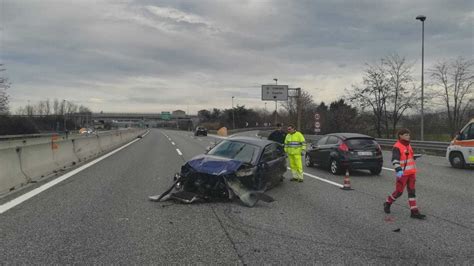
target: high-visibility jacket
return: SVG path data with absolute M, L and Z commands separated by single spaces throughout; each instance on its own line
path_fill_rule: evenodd
M 293 155 L 300 154 L 304 151 L 306 150 L 306 145 L 304 136 L 300 133 L 300 132 L 296 131 L 292 134 L 287 134 L 285 138 L 284 146 L 285 152 L 289 155 Z
M 394 145 L 393 147 L 399 150 L 400 156 L 399 160 L 396 159 L 398 158 L 394 158 L 393 157 L 392 162 L 396 169 L 397 172 L 400 167 L 403 171 L 403 175 L 409 175 L 416 174 L 416 167 L 413 150 L 410 144 L 406 145 L 402 144 L 399 140 Z

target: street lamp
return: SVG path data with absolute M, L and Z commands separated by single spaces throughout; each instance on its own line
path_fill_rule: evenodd
M 277 113 L 277 100 L 275 100 L 275 126 L 276 126 L 278 118 Z M 277 78 L 272 79 L 276 82 L 276 86 L 277 84 L 278 78 Z
M 426 20 L 426 16 L 422 15 L 416 16 L 416 20 L 420 20 L 422 23 L 422 57 L 421 86 L 421 141 L 425 140 L 424 139 L 424 21 Z
M 67 129 L 66 124 L 66 101 L 67 100 L 63 99 L 63 110 L 64 126 L 64 131 L 66 132 Z
M 232 115 L 233 125 L 233 129 L 235 129 L 235 118 L 234 103 L 234 98 L 236 97 L 232 96 Z

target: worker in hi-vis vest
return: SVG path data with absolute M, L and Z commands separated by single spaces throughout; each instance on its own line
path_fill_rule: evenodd
M 293 177 L 289 180 L 294 181 L 303 182 L 303 174 L 302 155 L 306 150 L 306 145 L 304 136 L 300 132 L 296 131 L 294 125 L 289 125 L 287 129 L 288 133 L 285 138 L 284 147 L 285 151 L 288 155 L 289 162 Z
M 396 175 L 396 186 L 395 190 L 387 199 L 383 204 L 385 213 L 391 213 L 390 208 L 394 201 L 401 196 L 405 188 L 407 188 L 408 196 L 408 201 L 411 213 L 411 218 L 421 219 L 425 219 L 426 215 L 420 213 L 417 205 L 415 191 L 416 174 L 417 172 L 414 153 L 410 143 L 410 131 L 407 129 L 402 129 L 397 133 L 398 141 L 394 144 L 392 152 L 392 163 L 395 169 Z

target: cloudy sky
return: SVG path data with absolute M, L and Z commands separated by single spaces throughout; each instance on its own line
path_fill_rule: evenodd
M 419 13 L 428 17 L 425 23 L 425 69 L 435 62 L 460 56 L 472 59 L 474 43 L 474 2 L 469 0 L 372 1 L 252 0 L 112 0 L 108 1 L 64 0 L 0 0 L 0 61 L 8 71 L 3 72 L 13 82 L 9 91 L 13 111 L 29 102 L 58 98 L 88 106 L 94 111 L 115 112 L 159 112 L 180 109 L 194 113 L 201 109 L 218 108 L 230 108 L 233 95 L 235 104 L 258 108 L 265 106 L 261 99 L 261 84 L 273 84 L 273 78 L 278 78 L 278 83 L 302 88 L 311 93 L 316 101 L 332 101 L 343 95 L 344 89 L 361 82 L 364 63 L 374 63 L 384 56 L 396 53 L 414 62 L 415 78 L 421 71 L 421 22 L 414 19 Z M 275 105 L 269 102 L 268 109 Z

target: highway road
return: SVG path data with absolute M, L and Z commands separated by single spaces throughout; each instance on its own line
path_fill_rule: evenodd
M 255 208 L 248 208 L 236 202 L 183 205 L 170 202 L 149 202 L 147 196 L 161 193 L 169 187 L 173 174 L 179 170 L 184 161 L 204 152 L 206 147 L 220 139 L 215 136 L 195 137 L 189 132 L 153 129 L 143 138 L 50 188 L 0 214 L 0 261 L 5 264 L 237 264 L 260 265 L 264 263 L 281 264 L 474 264 L 474 192 L 474 170 L 453 169 L 443 157 L 425 156 L 418 161 L 417 193 L 419 208 L 428 216 L 425 221 L 410 219 L 406 192 L 392 207 L 392 213 L 386 216 L 381 205 L 394 188 L 394 172 L 390 170 L 390 153 L 384 152 L 385 168 L 379 177 L 362 171 L 351 173 L 352 192 L 341 190 L 337 184 L 343 185 L 343 176 L 334 176 L 324 169 L 305 168 L 305 183 L 289 182 L 290 172 L 284 183 L 267 193 L 277 200 L 272 203 L 259 202 Z M 0 200 L 1 206 L 19 195 L 18 192 Z M 23 190 L 28 191 L 45 184 L 41 182 Z

